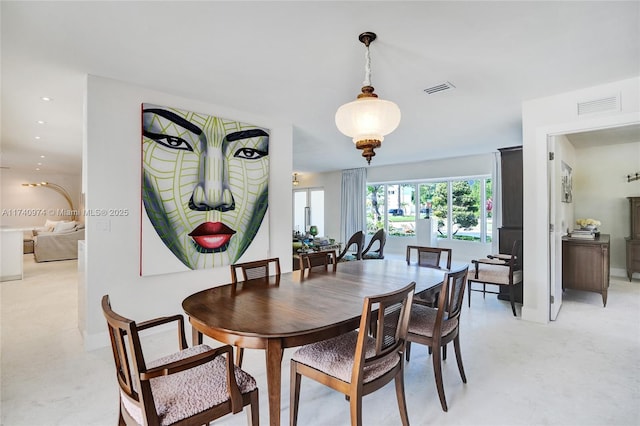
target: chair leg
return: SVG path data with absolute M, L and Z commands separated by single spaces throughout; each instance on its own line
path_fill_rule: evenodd
M 448 411 L 444 390 L 442 376 L 440 347 L 439 345 L 433 348 L 433 367 L 435 378 L 436 385 L 439 397 L 443 411 Z
M 470 282 L 469 281 L 467 286 L 468 294 L 468 305 L 469 309 L 471 305 L 471 298 L 472 288 L 471 290 L 472 283 Z
M 487 284 L 483 283 L 483 299 L 486 299 L 486 285 Z
M 407 362 L 411 361 L 410 360 L 410 354 L 411 346 L 411 342 L 407 341 L 406 343 L 405 352 L 405 357 Z
M 238 347 L 236 347 L 237 351 L 236 352 L 236 366 L 241 367 L 242 365 L 244 350 L 244 348 Z
M 444 345 L 442 348 L 442 359 L 445 360 L 447 359 L 447 345 Z
M 250 400 L 251 398 L 250 404 L 250 408 L 247 412 L 248 420 L 248 424 L 252 426 L 259 426 L 259 400 L 258 389 L 251 393 Z
M 297 371 L 297 362 L 291 360 L 290 365 L 291 365 L 290 392 L 290 426 L 297 426 L 298 410 L 300 389 L 301 379 L 301 375 Z
M 404 372 L 402 368 L 401 371 L 397 374 L 395 378 L 395 382 L 396 392 L 401 420 L 403 426 L 409 426 L 408 414 L 407 409 L 405 396 L 404 385 Z
M 513 315 L 516 316 L 515 301 L 515 294 L 514 285 L 510 285 L 509 288 L 510 297 L 510 301 L 512 309 Z
M 353 395 L 349 397 L 350 408 L 351 422 L 351 426 L 362 426 L 362 395 Z
M 458 367 L 463 383 L 467 383 L 467 381 L 462 361 L 460 345 L 459 336 L 458 334 L 454 339 L 453 343 Z

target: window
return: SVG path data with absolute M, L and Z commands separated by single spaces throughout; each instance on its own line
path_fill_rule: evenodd
M 411 183 L 368 184 L 367 189 L 367 233 L 372 234 L 378 229 L 384 227 L 391 236 L 415 236 L 415 224 L 417 219 L 429 218 L 437 221 L 438 238 L 485 242 L 491 242 L 492 224 L 492 183 L 488 175 L 470 178 Z

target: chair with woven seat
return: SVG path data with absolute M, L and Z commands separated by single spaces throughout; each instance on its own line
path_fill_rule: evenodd
M 270 276 L 280 276 L 281 273 L 280 268 L 279 258 L 270 258 L 261 260 L 232 264 L 230 266 L 232 284 L 234 289 L 235 289 L 238 282 L 238 271 L 241 272 L 242 281 L 265 279 L 266 280 Z M 236 365 L 240 368 L 242 365 L 244 352 L 244 348 L 240 347 L 236 347 Z
M 105 295 L 102 299 L 102 309 L 107 322 L 120 390 L 120 407 L 118 425 L 201 425 L 231 413 L 238 413 L 248 406 L 247 412 L 249 423 L 255 426 L 259 424 L 258 389 L 254 378 L 233 364 L 233 348 L 228 345 L 213 349 L 206 345 L 198 345 L 188 349 L 184 329 L 184 320 L 181 314 L 138 323 L 118 315 L 111 309 L 109 297 Z M 139 332 L 174 321 L 178 322 L 179 352 L 148 362 L 143 355 Z
M 469 285 L 468 290 L 469 294 L 468 301 L 469 307 L 471 307 L 471 291 L 483 292 L 483 299 L 486 293 L 495 294 L 499 294 L 499 291 L 491 291 L 486 289 L 487 284 L 499 286 L 507 286 L 509 290 L 509 297 L 513 315 L 517 317 L 515 305 L 515 286 L 522 283 L 522 240 L 516 240 L 513 245 L 511 254 L 503 254 L 489 255 L 486 259 L 471 260 L 475 267 L 470 270 L 468 279 Z M 482 284 L 482 289 L 476 288 L 472 288 L 472 283 Z
M 437 309 L 416 303 L 412 305 L 407 341 L 428 346 L 433 352 L 432 360 L 436 386 L 443 411 L 448 411 L 444 390 L 442 374 L 441 348 L 445 348 L 448 343 L 453 341 L 457 364 L 463 383 L 467 382 L 462 362 L 459 337 L 459 324 L 467 277 L 468 266 L 460 271 L 446 274 L 439 297 Z
M 310 274 L 313 269 L 322 269 L 327 272 L 329 265 L 331 265 L 334 272 L 337 270 L 337 256 L 335 250 L 328 250 L 326 251 L 321 251 L 302 254 L 300 256 L 300 266 L 301 276 L 303 278 L 306 270 Z
M 356 231 L 349 239 L 341 253 L 338 256 L 337 261 L 340 262 L 354 260 L 362 260 L 362 252 L 364 244 L 364 233 L 361 231 Z
M 380 229 L 375 232 L 366 248 L 362 251 L 362 259 L 384 259 L 384 255 L 383 253 L 386 242 L 386 233 L 384 229 Z M 374 244 L 378 243 L 376 250 L 373 250 Z
M 362 397 L 378 389 L 395 379 L 396 395 L 399 407 L 401 421 L 404 426 L 409 425 L 404 390 L 404 363 L 403 356 L 410 309 L 415 283 L 411 283 L 403 288 L 389 293 L 365 298 L 359 329 L 327 340 L 302 346 L 292 356 L 291 363 L 290 426 L 297 424 L 300 389 L 302 374 L 346 395 L 350 404 L 351 426 L 362 426 Z

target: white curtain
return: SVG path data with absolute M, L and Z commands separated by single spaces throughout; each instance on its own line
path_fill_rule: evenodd
M 492 253 L 499 253 L 498 229 L 502 226 L 501 210 L 502 211 L 501 205 L 502 201 L 501 200 L 502 196 L 501 191 L 502 186 L 501 181 L 501 156 L 499 151 L 494 153 L 492 172 L 493 197 L 492 218 Z
M 366 168 L 353 169 L 343 170 L 342 174 L 341 193 L 341 232 L 342 242 L 346 242 L 355 232 L 360 231 L 366 232 L 366 216 L 365 209 L 366 187 Z

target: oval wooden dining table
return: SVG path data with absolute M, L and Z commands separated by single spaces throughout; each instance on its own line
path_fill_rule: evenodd
M 281 389 L 281 364 L 284 349 L 319 341 L 345 333 L 358 328 L 364 297 L 385 293 L 403 287 L 412 282 L 416 283 L 416 293 L 429 290 L 441 285 L 447 270 L 421 267 L 398 260 L 365 260 L 339 263 L 336 271 L 313 271 L 302 276 L 299 270 L 259 280 L 253 280 L 220 286 L 201 291 L 187 297 L 182 304 L 192 326 L 194 344 L 201 344 L 203 334 L 223 343 L 245 348 L 266 349 L 266 365 L 270 426 L 280 425 Z M 453 263 L 452 271 L 464 268 L 466 264 Z

